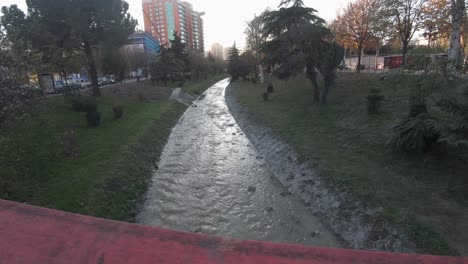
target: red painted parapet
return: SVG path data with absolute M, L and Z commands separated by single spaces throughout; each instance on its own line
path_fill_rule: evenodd
M 90 263 L 103 264 L 136 263 L 140 264 L 151 263 L 193 263 L 197 264 L 224 263 L 268 263 L 349 264 L 353 263 L 406 264 L 424 263 L 443 264 L 468 263 L 468 258 L 410 255 L 336 249 L 330 249 L 249 241 L 242 241 L 166 230 L 100 219 L 30 206 L 0 200 L 0 263 L 48 263 Z

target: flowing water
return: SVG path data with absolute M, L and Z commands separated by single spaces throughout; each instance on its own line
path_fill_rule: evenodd
M 159 166 L 153 177 L 153 182 L 148 192 L 145 207 L 137 218 L 141 224 L 177 230 L 223 236 L 245 240 L 262 240 L 276 242 L 306 244 L 330 247 L 339 247 L 340 243 L 303 204 L 299 199 L 289 193 L 268 169 L 263 159 L 256 152 L 238 126 L 229 111 L 225 102 L 224 93 L 229 81 L 224 80 L 209 88 L 205 93 L 205 97 L 197 102 L 195 106 L 189 108 L 179 123 L 174 129 L 160 161 Z

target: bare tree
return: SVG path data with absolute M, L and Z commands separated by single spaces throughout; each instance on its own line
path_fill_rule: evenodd
M 402 46 L 403 60 L 403 65 L 406 65 L 407 61 L 408 46 L 416 31 L 421 27 L 422 21 L 422 14 L 423 6 L 426 0 L 390 0 L 386 1 L 387 7 L 391 13 L 394 19 L 394 23 L 398 34 L 400 38 Z
M 385 0 L 376 0 L 374 8 L 375 12 L 373 16 L 373 22 L 371 28 L 372 41 L 374 45 L 376 51 L 375 62 L 375 69 L 378 70 L 378 59 L 380 55 L 380 51 L 382 47 L 389 38 L 394 34 L 392 26 L 391 18 L 391 14 L 385 6 Z
M 255 18 L 247 23 L 246 30 L 245 28 L 245 33 L 247 37 L 246 42 L 246 49 L 252 52 L 256 59 L 258 67 L 258 72 L 260 76 L 261 82 L 263 85 L 264 81 L 264 71 L 263 66 L 261 62 L 261 54 L 260 50 L 262 45 L 266 42 L 266 40 L 263 34 L 263 27 L 262 16 L 259 17 L 255 16 Z
M 462 53 L 461 38 L 462 24 L 464 19 L 466 19 L 465 0 L 452 0 L 451 3 L 452 27 L 452 32 L 450 40 L 450 47 L 448 53 L 449 60 L 459 65 L 460 65 L 463 57 Z

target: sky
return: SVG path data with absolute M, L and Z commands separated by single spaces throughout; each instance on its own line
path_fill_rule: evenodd
M 255 14 L 261 14 L 267 7 L 276 8 L 281 1 L 279 0 L 186 0 L 193 4 L 195 10 L 206 12 L 204 17 L 205 29 L 205 46 L 208 51 L 213 43 L 219 43 L 225 47 L 232 46 L 235 41 L 242 48 L 245 43 L 244 29 L 247 21 L 251 20 Z M 318 15 L 327 21 L 332 21 L 338 11 L 343 7 L 347 0 L 304 0 L 305 5 L 313 8 L 318 11 Z M 143 30 L 142 0 L 127 0 L 130 6 L 130 12 L 139 22 L 139 28 Z M 4 6 L 13 4 L 17 4 L 21 9 L 26 10 L 25 0 L 0 0 L 0 5 Z

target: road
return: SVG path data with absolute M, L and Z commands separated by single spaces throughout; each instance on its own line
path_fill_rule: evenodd
M 253 148 L 234 120 L 225 103 L 224 93 L 229 81 L 225 80 L 218 83 L 207 90 L 204 98 L 196 103 L 196 107 L 190 107 L 174 130 L 164 151 L 147 196 L 147 200 L 143 210 L 137 218 L 140 224 L 191 232 L 223 236 L 242 239 L 304 244 L 329 247 L 341 247 L 340 243 L 303 204 L 298 198 L 288 192 L 268 169 L 264 161 Z

